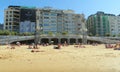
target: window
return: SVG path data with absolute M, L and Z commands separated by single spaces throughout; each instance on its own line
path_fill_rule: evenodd
M 51 13 L 52 16 L 56 16 L 58 14 L 54 13 Z
M 49 19 L 49 17 L 44 17 L 44 19 Z
M 7 29 L 8 29 L 8 27 L 4 27 Z
M 9 12 L 12 13 L 12 11 Z
M 5 24 L 8 25 L 8 23 Z
M 112 32 L 114 29 L 111 29 Z
M 42 19 L 44 17 L 39 17 Z
M 77 29 L 80 30 L 80 28 Z
M 12 17 L 12 15 L 9 16 Z
M 44 26 L 49 26 L 49 24 L 44 24 Z
M 55 20 L 51 20 L 51 23 L 56 23 L 56 21 Z
M 8 21 L 8 19 L 5 20 Z
M 81 26 L 81 24 L 78 24 L 78 26 Z
M 11 25 L 11 23 L 8 24 Z
M 62 16 L 62 14 L 57 14 L 57 16 Z
M 8 17 L 8 15 L 5 16 Z
M 6 11 L 6 14 L 8 14 L 8 11 Z
M 49 13 L 44 13 L 44 15 L 49 15 Z
M 11 26 L 9 26 L 9 29 L 11 29 Z
M 68 16 L 68 14 L 65 14 L 65 16 Z
M 12 21 L 11 17 L 9 20 L 10 21 Z

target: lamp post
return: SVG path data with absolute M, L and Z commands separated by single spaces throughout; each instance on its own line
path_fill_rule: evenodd
M 87 29 L 83 29 L 82 32 L 83 30 L 83 36 L 82 34 L 83 38 L 82 36 L 82 42 L 83 44 L 87 44 Z
M 37 49 L 39 47 L 37 47 L 40 36 L 39 38 L 40 33 L 39 35 L 40 29 L 39 20 L 39 16 L 36 17 L 36 18 L 35 31 L 35 37 L 34 41 L 35 43 L 34 48 Z M 38 13 L 37 12 L 37 14 L 38 14 Z
M 7 36 L 8 38 L 8 43 L 6 44 L 10 45 L 10 41 L 12 29 L 9 29 L 8 33 L 9 31 L 9 35 Z
M 85 27 L 86 22 L 84 18 L 84 15 L 82 21 L 81 19 L 82 25 L 81 24 L 82 28 L 82 31 L 81 29 L 82 33 L 82 42 L 83 44 L 87 44 L 87 30 L 86 25 Z

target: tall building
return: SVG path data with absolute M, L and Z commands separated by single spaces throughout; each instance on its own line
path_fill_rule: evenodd
M 61 33 L 65 32 L 69 34 L 79 34 L 79 31 L 81 27 L 82 22 L 81 24 L 81 21 L 83 17 L 84 19 L 84 15 L 82 14 L 75 14 L 73 10 L 62 10 L 54 9 L 47 7 L 43 8 L 37 10 L 37 15 L 39 19 L 39 23 L 43 28 L 43 33 L 45 34 L 49 34 L 47 33 L 51 32 L 55 34 L 57 33 Z
M 35 31 L 36 17 L 36 8 L 34 7 L 21 7 L 20 10 L 20 20 L 19 31 L 20 33 L 29 32 L 34 32 Z
M 74 14 L 76 13 L 72 10 L 66 10 L 54 9 L 50 7 L 39 8 L 31 7 L 15 6 L 9 6 L 8 9 L 5 10 L 4 29 L 10 30 L 12 31 L 16 31 L 20 33 L 29 32 L 35 32 L 35 25 L 38 24 L 39 24 L 41 30 L 43 34 L 50 34 L 48 33 L 58 34 L 58 33 L 60 34 L 66 32 L 68 34 L 78 34 L 80 33 L 81 25 L 82 27 L 82 22 L 81 22 L 84 17 L 84 15 L 82 14 Z
M 116 29 L 117 31 L 116 26 L 117 22 L 116 19 L 119 19 L 113 14 L 107 14 L 103 12 L 96 12 L 98 13 L 89 16 L 87 20 L 87 23 L 88 33 L 95 36 L 103 36 L 116 34 Z
M 9 6 L 8 9 L 5 9 L 4 14 L 4 29 L 8 30 L 13 31 L 19 32 L 19 28 L 20 18 L 20 6 Z

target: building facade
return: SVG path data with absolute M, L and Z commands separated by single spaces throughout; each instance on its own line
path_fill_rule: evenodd
M 36 16 L 36 8 L 22 7 L 21 6 L 20 13 L 20 18 L 19 31 L 21 33 L 30 32 L 31 33 L 35 32 Z
M 96 12 L 98 13 L 89 16 L 87 20 L 87 26 L 89 35 L 100 36 L 118 36 L 120 31 L 119 27 L 120 29 L 120 16 L 116 16 L 113 14 L 107 14 L 103 12 Z
M 72 10 L 66 10 L 54 9 L 50 7 L 38 8 L 34 8 L 18 6 L 9 6 L 8 9 L 5 10 L 4 29 L 10 30 L 12 31 L 16 31 L 20 33 L 29 32 L 35 32 L 35 28 L 36 24 L 39 24 L 40 31 L 44 34 L 50 34 L 48 33 L 56 34 L 60 34 L 64 33 L 71 34 L 79 34 L 80 32 L 81 27 L 83 23 L 81 22 L 84 17 L 84 15 L 82 14 L 74 14 L 76 13 Z
M 19 32 L 19 28 L 20 18 L 20 6 L 9 6 L 8 9 L 5 9 L 4 14 L 4 29 L 7 30 Z

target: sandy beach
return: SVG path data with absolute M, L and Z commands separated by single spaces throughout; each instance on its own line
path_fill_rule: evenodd
M 91 45 L 86 45 L 86 48 L 75 48 L 74 45 L 66 46 L 65 46 L 60 49 L 53 49 L 53 46 L 39 46 L 40 48 L 39 50 L 42 52 L 36 52 L 32 53 L 31 50 L 32 49 L 26 49 L 29 47 L 24 45 L 25 46 L 16 46 L 16 49 L 7 49 L 7 46 L 0 46 L 0 72 L 120 72 L 120 52 L 119 50 L 107 49 L 106 49 L 104 45 L 93 46 Z

